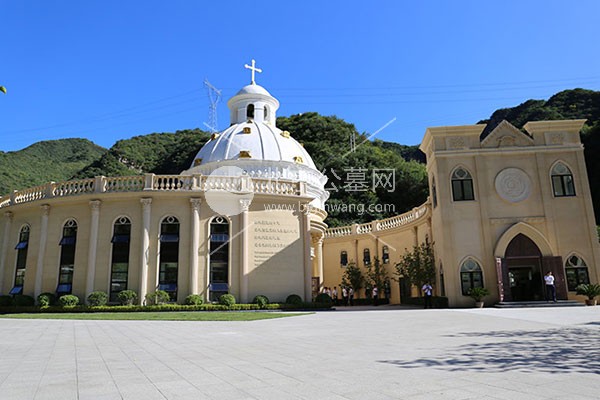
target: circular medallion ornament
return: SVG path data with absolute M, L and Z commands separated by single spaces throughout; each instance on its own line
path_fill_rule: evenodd
M 495 187 L 498 194 L 504 200 L 514 203 L 522 201 L 528 198 L 531 192 L 531 181 L 528 175 L 523 170 L 516 168 L 506 168 L 497 175 L 495 181 Z

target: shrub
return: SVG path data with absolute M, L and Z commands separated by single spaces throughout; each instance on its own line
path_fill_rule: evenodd
M 318 303 L 327 305 L 332 304 L 332 300 L 330 296 L 328 294 L 324 293 L 321 293 L 317 295 L 315 299 L 315 303 Z
M 32 296 L 24 295 L 16 295 L 14 299 L 14 302 L 16 306 L 23 306 L 30 307 L 35 305 L 35 300 Z
M 432 296 L 432 302 L 433 308 L 437 308 L 441 309 L 448 308 L 449 306 L 448 298 L 440 296 Z M 412 298 L 407 298 L 402 301 L 402 305 L 413 305 L 423 307 L 424 305 L 424 297 L 410 297 Z
M 77 296 L 68 294 L 70 295 L 61 295 L 58 301 L 59 305 L 63 307 L 74 307 L 78 305 L 79 303 L 79 299 Z
M 259 295 L 255 296 L 252 302 L 253 304 L 257 304 L 261 309 L 265 307 L 268 303 L 269 305 L 269 300 L 267 296 L 262 295 Z
M 298 295 L 294 294 L 290 294 L 286 299 L 286 304 L 299 305 L 301 305 L 303 302 L 302 298 Z
M 87 300 L 88 304 L 93 307 L 103 306 L 107 304 L 108 300 L 108 296 L 105 292 L 101 291 L 94 291 L 88 295 Z
M 203 303 L 203 299 L 200 295 L 196 294 L 191 294 L 186 297 L 185 302 L 186 305 L 202 305 Z
M 5 307 L 14 305 L 14 302 L 12 297 L 8 295 L 4 295 L 0 296 L 0 306 Z
M 231 294 L 224 294 L 219 297 L 219 304 L 224 305 L 229 307 L 234 305 L 236 304 L 236 300 L 234 296 Z
M 47 307 L 55 305 L 57 301 L 56 295 L 55 294 L 46 292 L 46 293 L 39 294 L 37 298 L 37 302 L 40 307 Z
M 118 293 L 117 298 L 121 305 L 130 306 L 134 304 L 137 300 L 138 297 L 137 293 L 133 290 L 122 290 L 122 291 Z
M 162 290 L 157 290 L 157 291 L 153 293 L 148 293 L 145 297 L 147 306 L 148 305 L 159 305 L 164 304 L 170 301 L 170 297 L 168 293 L 166 291 Z
M 596 297 L 600 295 L 600 285 L 596 284 L 581 284 L 575 288 L 578 295 L 582 295 L 586 296 L 589 300 L 594 300 L 595 298 Z

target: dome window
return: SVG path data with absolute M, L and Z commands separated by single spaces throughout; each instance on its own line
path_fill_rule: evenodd
M 213 140 L 217 139 L 219 137 L 219 133 L 214 133 L 212 134 L 210 139 Z
M 248 119 L 254 118 L 254 114 L 255 108 L 253 104 L 249 104 L 246 111 L 247 111 L 246 115 Z
M 241 150 L 239 153 L 239 158 L 251 158 L 251 155 L 249 150 Z
M 265 105 L 264 108 L 264 120 L 268 120 L 269 116 L 269 111 L 268 106 Z
M 194 161 L 194 166 L 197 166 L 201 164 L 203 159 L 201 158 L 196 158 Z
M 251 128 L 249 127 L 244 127 L 243 129 L 243 133 L 246 134 L 250 134 L 251 132 Z
M 303 163 L 303 160 L 301 156 L 296 156 L 294 157 L 293 158 L 294 162 L 301 164 Z
M 290 138 L 290 132 L 288 131 L 282 131 L 281 134 L 282 137 L 286 138 Z

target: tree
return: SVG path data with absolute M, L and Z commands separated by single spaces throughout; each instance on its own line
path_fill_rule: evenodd
M 363 274 L 358 266 L 354 263 L 349 263 L 347 266 L 345 271 L 342 277 L 342 285 L 346 287 L 352 287 L 356 294 L 362 287 L 364 280 Z
M 434 284 L 436 276 L 435 264 L 432 244 L 426 242 L 414 246 L 412 251 L 407 250 L 399 262 L 395 265 L 396 271 L 396 275 L 409 278 L 410 282 L 418 287 L 420 293 L 423 285 L 428 282 Z
M 385 283 L 388 278 L 388 274 L 384 266 L 379 261 L 378 257 L 374 257 L 373 263 L 366 266 L 366 281 L 371 287 L 376 286 L 381 291 L 383 290 Z

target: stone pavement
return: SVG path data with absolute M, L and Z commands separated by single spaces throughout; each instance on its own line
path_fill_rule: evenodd
M 280 319 L 246 322 L 75 321 L 0 319 L 0 400 L 38 399 L 220 399 L 357 399 L 570 399 L 600 399 L 600 307 L 537 309 L 482 309 L 424 310 L 383 306 L 351 312 L 332 311 Z

